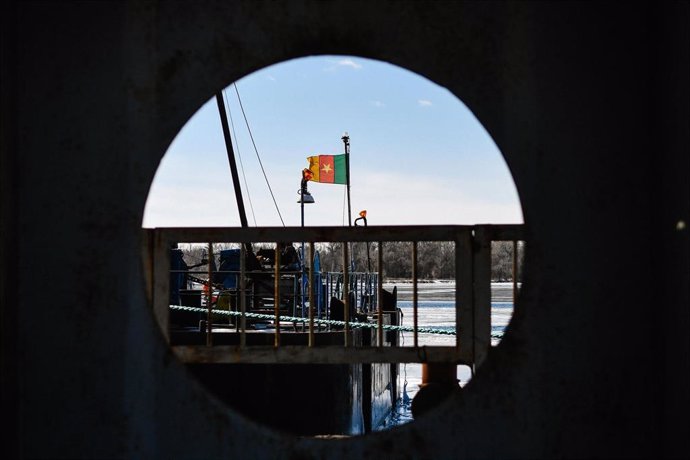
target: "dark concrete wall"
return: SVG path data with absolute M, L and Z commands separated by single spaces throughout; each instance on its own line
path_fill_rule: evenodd
M 3 447 L 10 456 L 34 457 L 245 458 L 371 457 L 385 453 L 395 458 L 559 457 L 638 457 L 679 455 L 688 452 L 688 259 L 688 228 L 676 230 L 679 219 L 688 224 L 689 110 L 688 3 L 478 3 L 337 1 L 99 2 L 5 2 L 2 10 L 1 238 L 2 357 Z M 357 55 L 391 62 L 425 76 L 449 89 L 471 108 L 507 158 L 523 204 L 529 247 L 524 289 L 508 334 L 463 394 L 426 418 L 395 431 L 341 441 L 294 439 L 266 431 L 225 408 L 197 385 L 167 351 L 146 301 L 141 260 L 141 220 L 150 182 L 169 143 L 195 110 L 217 90 L 256 69 L 291 58 L 321 53 Z

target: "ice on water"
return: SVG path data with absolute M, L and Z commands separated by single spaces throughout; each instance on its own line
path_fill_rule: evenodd
M 455 284 L 451 282 L 418 283 L 418 328 L 455 329 Z M 392 415 L 386 428 L 410 422 L 412 418 L 409 406 L 421 383 L 421 364 L 400 364 L 399 388 L 403 390 L 401 402 Z M 513 309 L 513 283 L 492 283 L 492 304 L 491 315 L 492 335 L 502 333 L 512 317 Z M 412 326 L 413 320 L 412 291 L 413 287 L 411 283 L 398 283 L 384 286 L 385 290 L 392 290 L 393 286 L 397 286 L 398 306 L 403 313 L 403 326 Z M 457 337 L 450 335 L 418 334 L 418 345 L 439 346 L 453 346 Z M 472 377 L 468 366 L 458 366 L 457 377 L 461 386 L 465 385 Z M 403 331 L 401 339 L 401 346 L 411 346 L 413 342 L 413 333 Z M 497 346 L 501 338 L 493 338 L 492 346 Z

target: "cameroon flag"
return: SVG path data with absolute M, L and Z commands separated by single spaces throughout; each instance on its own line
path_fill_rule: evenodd
M 339 155 L 323 155 L 311 156 L 307 158 L 309 162 L 309 169 L 313 175 L 311 180 L 315 182 L 339 184 L 347 184 L 346 157 L 344 153 Z

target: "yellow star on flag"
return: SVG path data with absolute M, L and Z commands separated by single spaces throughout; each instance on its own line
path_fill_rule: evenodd
M 330 165 L 331 164 L 324 164 L 323 168 L 322 166 L 322 171 L 324 171 L 324 173 L 328 174 L 332 169 Z

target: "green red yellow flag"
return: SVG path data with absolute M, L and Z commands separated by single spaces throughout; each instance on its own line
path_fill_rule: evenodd
M 341 153 L 340 155 L 323 155 L 311 156 L 307 158 L 309 162 L 309 169 L 312 173 L 312 181 L 316 182 L 338 184 L 347 184 L 347 178 L 346 155 Z

